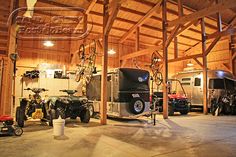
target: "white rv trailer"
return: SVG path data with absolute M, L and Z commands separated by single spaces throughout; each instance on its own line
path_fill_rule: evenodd
M 199 107 L 203 107 L 203 71 L 201 70 L 193 70 L 191 71 L 187 71 L 181 72 L 173 76 L 172 78 L 177 79 L 180 81 L 186 93 L 187 98 L 188 98 L 191 103 L 191 107 L 194 108 Z M 233 74 L 232 74 L 229 72 L 222 70 L 209 70 L 207 71 L 208 85 L 208 90 L 209 88 L 209 82 L 212 82 L 213 79 L 233 78 L 234 78 Z M 222 93 L 220 92 L 218 91 L 218 93 Z M 208 107 L 210 107 L 209 104 Z

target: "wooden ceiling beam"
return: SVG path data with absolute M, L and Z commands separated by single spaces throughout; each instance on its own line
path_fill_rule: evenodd
M 46 4 L 53 5 L 57 7 L 68 8 L 68 10 L 76 11 L 80 11 L 81 13 L 81 9 L 79 8 L 75 8 L 80 6 L 74 6 L 62 3 L 56 2 L 57 1 L 53 1 L 49 0 L 51 1 L 47 0 L 37 0 L 37 3 L 41 3 Z M 80 7 L 82 7 L 81 5 Z
M 85 13 L 88 15 L 92 9 L 95 5 L 97 1 L 98 0 L 92 0 L 89 5 L 88 8 L 87 8 Z
M 169 22 L 167 22 L 167 26 L 170 27 L 172 27 L 179 24 L 184 24 L 190 21 L 193 21 L 209 15 L 231 8 L 236 7 L 236 5 L 235 0 L 224 0 L 224 1 L 214 5 L 212 5 L 209 7 L 205 8 L 201 10 L 188 15 L 182 17 Z
M 153 7 L 155 4 L 155 3 L 143 0 L 133 0 L 135 1 L 145 5 Z M 178 12 L 174 10 L 168 9 L 167 8 L 167 12 L 174 15 L 178 16 Z M 209 23 L 204 24 L 206 25 L 206 27 L 213 29 L 217 29 L 217 27 L 216 26 Z M 183 4 L 183 8 L 187 10 L 192 12 L 196 12 L 198 10 L 195 10 L 184 5 Z M 177 6 L 178 4 L 177 2 L 172 0 L 168 0 L 168 3 L 170 3 Z M 198 31 L 195 33 L 200 33 L 202 32 L 195 29 L 191 28 L 188 29 L 192 31 Z M 209 19 L 216 21 L 217 20 L 211 17 L 206 17 Z M 161 22 L 161 17 L 160 20 Z M 152 16 L 151 18 L 153 18 Z
M 222 36 L 221 37 L 222 33 L 221 35 L 222 32 L 220 32 L 216 31 L 219 33 L 218 36 L 215 37 L 215 38 L 206 50 L 203 55 L 206 56 L 207 56 L 214 47 L 219 40 L 220 40 Z M 231 21 L 228 26 L 223 29 L 223 31 L 229 31 L 236 22 L 236 17 L 234 17 Z
M 162 49 L 162 45 L 158 46 L 155 46 L 145 49 L 134 52 L 123 56 L 121 56 L 120 60 L 126 60 L 132 58 L 138 57 L 144 55 L 150 54 L 154 52 L 154 51 L 158 51 L 158 50 Z
M 203 68 L 203 65 L 197 58 L 193 58 L 196 63 L 201 67 Z
M 178 58 L 174 59 L 170 59 L 168 60 L 169 64 L 171 62 L 176 62 L 190 59 L 198 58 L 202 57 L 202 54 L 193 54 L 195 55 L 191 55 Z
M 235 34 L 236 32 L 236 28 L 232 28 L 221 32 L 213 33 L 205 37 L 207 38 L 205 39 L 209 39 L 207 40 L 212 39 L 219 37 L 220 36 L 221 37 Z
M 129 36 L 133 34 L 133 33 L 136 29 L 138 27 L 145 23 L 147 19 L 148 19 L 155 13 L 160 11 L 161 10 L 161 6 L 162 0 L 158 0 L 158 1 L 155 6 L 148 11 L 145 15 L 145 16 L 142 17 L 129 31 L 125 34 L 124 34 L 120 40 L 120 43 L 123 43 Z
M 236 53 L 234 53 L 232 57 L 232 60 L 236 59 Z
M 145 24 L 143 24 L 142 27 L 145 28 L 157 31 L 162 32 L 162 29 L 161 28 L 155 27 Z M 117 17 L 116 20 L 118 21 L 125 22 L 131 24 L 135 24 L 136 22 L 129 20 Z M 179 35 L 179 36 L 184 38 L 187 39 L 197 41 L 199 41 L 197 42 L 202 41 L 188 36 L 183 35 Z M 97 12 L 91 11 L 90 14 L 100 16 L 102 16 L 102 14 Z M 168 33 L 171 33 L 169 30 Z

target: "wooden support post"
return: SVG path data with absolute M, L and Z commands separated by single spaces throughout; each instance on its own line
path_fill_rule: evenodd
M 166 25 L 167 19 L 167 8 L 166 1 L 168 0 L 163 0 L 162 9 L 162 14 L 163 36 L 163 117 L 164 119 L 168 119 L 168 47 L 166 47 L 167 35 L 167 29 Z
M 102 66 L 102 70 L 101 87 L 101 96 L 100 111 L 101 117 L 100 122 L 102 125 L 106 125 L 107 123 L 107 78 L 108 60 L 108 35 L 105 31 L 106 26 L 108 21 L 109 16 L 108 11 L 109 0 L 104 0 L 103 5 L 104 5 L 103 8 L 103 49 Z
M 219 12 L 215 13 L 217 14 L 217 23 L 218 31 L 221 32 L 222 30 L 222 24 L 221 13 Z M 219 2 L 219 0 L 216 0 L 216 4 L 220 3 Z
M 182 17 L 183 15 L 183 9 L 182 0 L 178 0 L 178 11 L 179 17 Z
M 139 37 L 141 36 L 139 36 L 140 32 L 140 27 L 137 27 L 136 30 L 136 38 L 135 47 L 135 51 L 139 51 L 140 45 L 139 43 L 140 39 Z
M 202 46 L 203 62 L 203 110 L 204 114 L 208 114 L 208 102 L 207 104 L 208 93 L 207 86 L 208 88 L 207 79 L 207 55 L 204 55 L 206 50 L 206 40 L 205 38 L 206 34 L 205 29 L 205 25 L 204 18 L 201 19 L 201 23 L 202 39 Z
M 235 44 L 236 40 L 235 42 L 236 38 L 236 36 L 235 35 L 231 35 L 230 38 L 230 46 L 232 47 L 229 47 L 229 51 L 230 55 L 229 53 L 230 59 L 230 68 L 233 75 L 236 76 L 236 62 L 235 64 L 236 58 L 236 48 L 235 48 L 231 45 Z
M 176 36 L 174 39 L 174 59 L 178 58 L 178 38 Z

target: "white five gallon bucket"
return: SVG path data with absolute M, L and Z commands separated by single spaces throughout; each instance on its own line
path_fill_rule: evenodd
M 58 119 L 54 119 L 53 122 L 53 136 L 59 137 L 57 136 L 63 136 L 64 134 L 64 130 L 65 120 L 63 119 L 59 116 L 59 118 Z

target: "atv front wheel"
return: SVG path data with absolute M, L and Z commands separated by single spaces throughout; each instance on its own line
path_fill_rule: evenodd
M 80 118 L 81 122 L 86 123 L 88 123 L 90 120 L 90 113 L 88 109 L 83 109 L 85 110 L 81 111 Z

